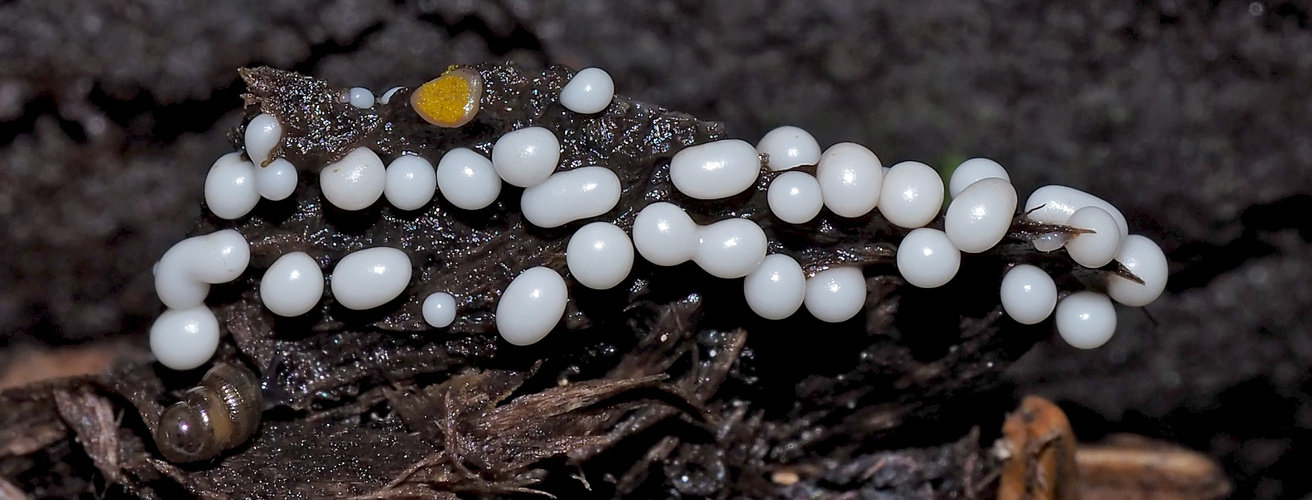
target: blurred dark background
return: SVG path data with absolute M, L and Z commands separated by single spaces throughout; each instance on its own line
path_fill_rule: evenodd
M 1039 393 L 1060 402 L 1085 440 L 1124 430 L 1174 440 L 1217 457 L 1237 484 L 1236 498 L 1312 498 L 1312 372 L 1312 339 L 1305 307 L 1312 303 L 1312 37 L 1307 4 L 1265 1 L 1014 2 L 803 0 L 781 2 L 464 0 L 403 2 L 369 0 L 287 1 L 30 0 L 0 3 L 0 284 L 0 369 L 22 349 L 140 336 L 159 311 L 148 270 L 155 259 L 186 232 L 199 212 L 202 182 L 212 159 L 233 148 L 226 135 L 241 119 L 238 66 L 271 65 L 381 92 L 394 85 L 418 85 L 451 64 L 508 59 L 527 65 L 601 66 L 614 76 L 618 93 L 727 123 L 730 134 L 753 142 L 772 127 L 789 123 L 811 130 L 823 145 L 850 139 L 868 145 L 888 164 L 912 158 L 944 168 L 971 156 L 990 156 L 1008 167 L 1021 196 L 1046 183 L 1066 184 L 1096 193 L 1122 208 L 1135 231 L 1161 242 L 1173 265 L 1169 293 L 1144 311 L 1121 309 L 1119 334 L 1101 350 L 1078 352 L 1055 339 L 1039 346 L 1011 370 L 1020 394 Z

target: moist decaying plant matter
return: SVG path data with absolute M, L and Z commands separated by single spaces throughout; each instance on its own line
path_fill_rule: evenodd
M 209 299 L 227 333 L 214 362 L 244 363 L 263 378 L 269 407 L 257 436 L 213 461 L 178 466 L 161 458 L 150 437 L 164 406 L 198 381 L 204 369 L 179 373 L 130 355 L 101 375 L 40 383 L 0 393 L 0 497 L 73 497 L 90 494 L 150 498 L 314 498 L 449 498 L 494 495 L 551 495 L 562 498 L 658 497 L 729 498 L 994 498 L 1003 466 L 992 446 L 1014 401 L 1000 380 L 1003 369 L 1052 331 L 1050 323 L 1024 327 L 1003 317 L 996 285 L 1010 262 L 1041 265 L 1062 283 L 1113 270 L 1082 270 L 1060 253 L 1040 254 L 1026 241 L 1036 234 L 1070 229 L 1017 221 L 1008 240 L 994 251 L 965 257 L 960 277 L 938 290 L 904 286 L 892 263 L 900 230 L 875 215 L 854 220 L 823 216 L 805 225 L 782 225 L 768 217 L 764 191 L 774 173 L 763 175 L 755 189 L 727 200 L 684 204 L 698 224 L 733 216 L 760 223 L 777 250 L 792 253 L 809 273 L 840 263 L 864 266 L 869 290 L 864 318 L 831 326 L 801 314 L 784 321 L 764 321 L 746 310 L 739 282 L 710 278 L 690 264 L 669 269 L 638 263 L 626 284 L 609 291 L 573 290 L 562 326 L 542 343 L 517 348 L 499 340 L 492 315 L 499 294 L 517 273 L 536 264 L 563 270 L 568 231 L 524 224 L 513 192 L 487 210 L 467 213 L 434 204 L 413 213 L 382 205 L 349 213 L 322 203 L 313 170 L 363 145 L 386 157 L 409 151 L 433 158 L 457 146 L 488 153 L 497 135 L 530 124 L 563 130 L 561 166 L 605 164 L 619 175 L 625 190 L 609 220 L 627 228 L 643 205 L 671 196 L 667 159 L 678 149 L 727 136 L 722 125 L 619 97 L 605 113 L 585 117 L 564 111 L 554 98 L 573 73 L 565 67 L 539 72 L 492 64 L 477 67 L 487 84 L 477 120 L 458 129 L 436 128 L 418 118 L 401 92 L 385 106 L 354 108 L 325 82 L 268 68 L 243 70 L 249 111 L 273 114 L 285 125 L 280 155 L 303 169 L 297 194 L 283 202 L 263 202 L 250 217 L 233 222 L 207 216 L 196 225 L 196 234 L 234 227 L 251 243 L 251 269 L 264 269 L 286 252 L 304 251 L 323 263 L 380 243 L 406 251 L 417 272 L 405 295 L 384 307 L 364 312 L 332 307 L 293 319 L 276 317 L 261 305 L 255 273 L 215 288 Z M 421 297 L 444 290 L 462 290 L 461 316 L 448 329 L 433 331 L 421 320 Z

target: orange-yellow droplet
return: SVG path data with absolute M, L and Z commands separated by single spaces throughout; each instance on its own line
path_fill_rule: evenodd
M 426 121 L 441 127 L 459 127 L 471 121 L 478 111 L 483 87 L 481 75 L 472 68 L 451 69 L 439 77 L 429 81 L 417 88 L 410 96 L 411 107 Z

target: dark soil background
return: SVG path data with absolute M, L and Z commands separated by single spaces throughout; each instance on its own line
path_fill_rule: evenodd
M 270 65 L 376 91 L 424 82 L 450 64 L 509 59 L 535 68 L 554 63 L 603 67 L 613 75 L 619 93 L 726 123 L 732 136 L 754 141 L 775 125 L 794 124 L 812 131 L 823 145 L 850 139 L 868 145 L 888 164 L 911 158 L 944 167 L 971 156 L 990 156 L 1008 167 L 1021 196 L 1046 183 L 1063 183 L 1096 193 L 1123 209 L 1135 231 L 1161 243 L 1173 265 L 1168 294 L 1143 311 L 1122 308 L 1117 338 L 1098 351 L 1075 351 L 1054 337 L 1013 367 L 1018 394 L 1039 393 L 1062 403 L 1083 439 L 1125 430 L 1174 440 L 1217 457 L 1237 484 L 1236 498 L 1312 498 L 1312 372 L 1312 337 L 1305 308 L 1312 299 L 1312 36 L 1306 4 L 1276 2 L 1073 2 L 1061 7 L 1039 2 L 928 0 L 877 5 L 858 0 L 766 2 L 472 0 L 397 2 L 359 0 L 202 2 L 30 0 L 0 4 L 0 301 L 0 346 L 62 345 L 143 333 L 160 309 L 152 289 L 149 267 L 199 215 L 202 182 L 212 159 L 233 148 L 226 134 L 241 121 L 239 66 Z

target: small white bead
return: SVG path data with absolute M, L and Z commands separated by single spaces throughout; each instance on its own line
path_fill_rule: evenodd
M 353 150 L 340 160 L 324 167 L 320 172 L 320 183 L 324 198 L 331 204 L 343 210 L 354 211 L 369 207 L 381 197 L 385 189 L 387 176 L 385 167 L 381 160 L 372 150 L 366 147 L 361 147 Z
M 949 240 L 943 231 L 930 228 L 918 228 L 907 234 L 898 246 L 896 257 L 898 271 L 909 284 L 922 288 L 936 288 L 949 282 L 960 269 L 961 253 Z
M 654 264 L 662 266 L 672 266 L 684 263 L 693 258 L 698 249 L 698 226 L 679 206 L 666 202 L 658 202 L 646 206 L 635 218 L 632 231 L 634 244 L 637 251 L 643 258 Z
M 209 234 L 186 239 L 176 244 L 165 253 L 155 267 L 154 281 L 157 294 L 166 306 L 177 309 L 191 308 L 203 304 L 211 284 L 224 283 L 234 280 L 246 270 L 250 260 L 249 246 L 240 233 L 232 229 L 226 229 Z
M 525 189 L 521 197 L 521 211 L 525 219 L 539 227 L 552 228 L 577 220 L 602 215 L 615 207 L 621 195 L 621 184 L 615 173 L 604 167 L 592 166 L 554 173 L 543 182 Z
M 211 212 L 223 219 L 233 220 L 244 216 L 254 208 L 260 199 L 255 180 L 255 168 L 252 163 L 242 160 L 240 153 L 230 153 L 220 157 L 212 166 L 207 175 L 204 188 L 205 201 Z
M 772 213 L 782 221 L 794 224 L 800 224 L 808 222 L 818 215 L 823 205 L 823 199 L 819 182 L 812 176 L 804 172 L 785 172 L 777 177 L 771 182 L 767 192 L 767 201 Z
M 313 310 L 323 296 L 325 286 L 323 273 L 318 264 L 312 257 L 303 252 L 292 252 L 281 256 L 270 266 L 261 279 L 260 288 L 260 297 L 264 305 L 275 314 L 286 317 L 298 316 Z
M 451 294 L 443 292 L 436 292 L 426 297 L 422 305 L 422 314 L 426 323 L 436 328 L 444 328 L 450 325 L 454 322 L 456 314 L 456 305 L 454 297 Z
M 767 167 L 774 171 L 786 170 L 803 165 L 814 165 L 818 162 L 821 155 L 821 150 L 815 138 L 805 130 L 794 126 L 781 126 L 770 131 L 759 141 L 756 147 L 759 154 L 767 156 Z
M 1114 334 L 1117 322 L 1116 312 L 1110 300 L 1104 295 L 1096 292 L 1082 291 L 1073 293 L 1062 299 L 1056 308 L 1056 324 L 1059 335 L 1071 346 L 1081 349 L 1093 349 L 1106 343 Z
M 1068 237 L 1063 233 L 1044 233 L 1031 241 L 1036 250 L 1043 252 L 1051 252 L 1061 248 L 1066 244 Z
M 882 190 L 878 203 L 879 212 L 891 223 L 902 228 L 915 228 L 922 227 L 934 219 L 942 208 L 944 199 L 943 182 L 937 171 L 921 162 L 906 161 L 893 165 L 883 179 Z
M 349 103 L 354 107 L 366 109 L 370 108 L 374 105 L 375 97 L 369 89 L 361 87 L 355 87 L 350 89 L 349 94 Z
M 207 307 L 202 305 L 184 309 L 169 309 L 159 316 L 150 328 L 149 341 L 152 352 L 159 362 L 169 368 L 176 370 L 189 370 L 200 366 L 209 360 L 217 350 L 220 337 L 220 330 L 215 314 Z
M 1115 260 L 1121 263 L 1132 273 L 1143 281 L 1142 285 L 1118 276 L 1110 277 L 1107 286 L 1107 291 L 1114 300 L 1128 306 L 1142 307 L 1156 300 L 1164 290 L 1169 274 L 1168 262 L 1161 248 L 1149 238 L 1139 235 L 1130 235 L 1124 240 Z
M 199 251 L 192 255 L 189 270 L 192 277 L 200 281 L 213 284 L 230 282 L 241 276 L 246 270 L 250 260 L 250 247 L 243 235 L 234 229 L 224 229 L 190 239 L 200 242 Z
M 274 160 L 263 167 L 254 167 L 256 187 L 260 195 L 270 200 L 279 201 L 287 198 L 294 193 L 298 183 L 298 173 L 294 165 L 284 159 L 280 158 Z
M 524 271 L 507 286 L 496 307 L 495 320 L 499 333 L 511 344 L 521 346 L 533 344 L 544 338 L 559 322 L 563 316 L 568 300 L 568 290 L 564 279 L 555 271 L 546 267 L 535 267 Z
M 389 104 L 391 98 L 395 93 L 404 87 L 399 86 L 395 86 L 387 90 L 378 100 L 379 103 L 384 105 Z
M 825 151 L 818 162 L 816 177 L 821 187 L 824 204 L 835 214 L 842 217 L 852 218 L 864 216 L 877 206 L 882 191 L 883 173 L 882 166 L 877 156 L 866 147 L 853 143 L 840 143 L 832 146 Z
M 817 273 L 814 277 L 807 279 L 804 303 L 808 311 L 819 320 L 831 323 L 839 323 L 853 318 L 864 309 L 867 290 L 865 279 L 860 269 L 853 267 L 836 267 Z
M 432 164 L 422 157 L 411 155 L 404 155 L 395 159 L 386 169 L 386 178 L 384 190 L 384 194 L 389 203 L 401 210 L 415 210 L 421 208 L 430 202 L 436 193 L 437 178 Z
M 331 276 L 331 289 L 335 300 L 344 307 L 354 310 L 364 310 L 380 306 L 400 296 L 409 283 L 412 271 L 410 259 L 404 251 L 388 247 L 375 247 L 346 254 L 336 265 Z
M 255 165 L 261 165 L 268 159 L 272 149 L 282 140 L 282 130 L 281 125 L 275 117 L 267 114 L 258 114 L 248 123 L 244 136 L 247 155 Z
M 1064 224 L 1078 209 L 1088 206 L 1096 206 L 1108 212 L 1116 220 L 1122 239 L 1128 236 L 1128 225 L 1123 214 L 1110 203 L 1098 197 L 1083 191 L 1066 186 L 1056 185 L 1048 185 L 1035 190 L 1027 200 L 1024 206 L 1024 211 L 1031 220 L 1047 224 Z
M 802 305 L 806 295 L 807 283 L 803 269 L 793 258 L 782 254 L 773 254 L 765 257 L 760 266 L 744 279 L 744 291 L 746 302 L 755 313 L 765 319 L 776 320 L 787 318 L 796 312 Z
M 520 187 L 530 187 L 544 182 L 557 167 L 560 156 L 560 146 L 558 140 L 552 131 L 542 127 L 527 127 L 504 134 L 497 140 L 492 149 L 491 160 L 497 174 L 509 184 Z
M 1017 199 L 1015 189 L 1008 181 L 998 178 L 988 178 L 973 183 L 964 190 L 949 204 L 944 223 L 945 231 L 949 240 L 960 250 L 967 253 L 979 253 L 990 249 L 1002 240 L 1007 233 L 1015 214 Z
M 744 277 L 759 267 L 766 254 L 768 243 L 763 230 L 753 221 L 737 218 L 730 218 L 699 228 L 697 250 L 693 259 L 703 270 L 716 277 L 727 279 Z
M 628 235 L 616 225 L 606 222 L 593 222 L 582 227 L 571 236 L 566 251 L 566 260 L 570 274 L 581 284 L 589 288 L 600 290 L 613 288 L 626 279 L 632 268 L 634 261 L 634 247 Z
M 599 68 L 592 67 L 581 70 L 563 87 L 560 96 L 560 103 L 568 110 L 582 114 L 593 114 L 602 111 L 608 107 L 611 102 L 615 92 L 614 83 L 610 75 L 605 71 Z
M 719 199 L 742 193 L 754 184 L 760 171 L 760 160 L 756 149 L 749 143 L 736 139 L 726 139 L 707 143 L 686 148 L 675 154 L 670 163 L 670 180 L 681 193 L 696 199 Z
M 437 182 L 443 197 L 456 207 L 467 210 L 475 210 L 485 208 L 494 202 L 500 193 L 502 183 L 493 166 L 491 160 L 472 150 L 465 148 L 457 148 L 449 151 L 442 157 L 436 170 Z
M 954 170 L 949 182 L 949 192 L 954 199 L 969 185 L 986 178 L 999 178 L 1010 182 L 1010 178 L 1006 169 L 993 160 L 985 158 L 972 158 L 963 162 Z
M 1052 314 L 1057 302 L 1057 290 L 1053 279 L 1040 268 L 1027 264 L 1019 264 L 1007 272 L 1002 281 L 1000 289 L 1000 299 L 1005 312 L 1018 323 L 1029 325 L 1039 323 Z
M 1075 228 L 1090 230 L 1095 232 L 1076 235 L 1070 238 L 1065 245 L 1071 258 L 1083 267 L 1099 268 L 1111 262 L 1120 248 L 1122 239 L 1115 218 L 1100 207 L 1088 206 L 1077 210 L 1067 221 L 1066 225 Z

